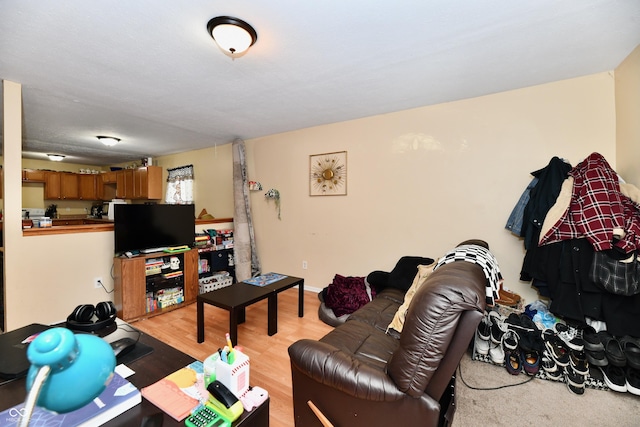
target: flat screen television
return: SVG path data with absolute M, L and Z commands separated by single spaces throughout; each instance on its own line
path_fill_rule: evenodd
M 117 256 L 130 251 L 142 251 L 150 249 L 172 247 L 187 245 L 191 247 L 194 243 L 195 237 L 195 208 L 194 204 L 186 205 L 154 204 L 114 204 L 114 249 Z

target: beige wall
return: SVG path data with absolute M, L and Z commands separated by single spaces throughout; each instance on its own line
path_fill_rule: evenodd
M 113 232 L 24 237 L 21 230 L 22 186 L 21 176 L 22 164 L 21 152 L 22 136 L 21 85 L 4 80 L 4 107 L 3 116 L 4 146 L 4 235 L 6 318 L 5 327 L 10 330 L 32 323 L 51 323 L 63 321 L 75 306 L 79 304 L 112 300 L 112 295 L 93 287 L 93 279 L 100 276 L 108 289 L 112 289 L 111 271 L 113 250 Z
M 536 298 L 535 292 L 517 279 L 524 253 L 521 241 L 503 228 L 509 213 L 530 180 L 529 172 L 545 166 L 555 154 L 575 164 L 595 150 L 603 154 L 615 168 L 615 131 L 614 80 L 611 72 L 599 74 L 483 97 L 296 131 L 247 141 L 248 178 L 262 182 L 265 191 L 250 193 L 258 246 L 264 272 L 275 271 L 306 277 L 306 286 L 319 289 L 329 284 L 335 274 L 363 276 L 376 269 L 390 270 L 403 254 L 437 257 L 463 239 L 480 237 L 489 241 L 506 278 L 506 286 L 524 294 L 529 302 Z M 50 323 L 63 320 L 78 303 L 95 303 L 113 297 L 92 286 L 93 277 L 104 276 L 109 290 L 114 285 L 110 277 L 113 249 L 113 233 L 89 233 L 80 235 L 23 237 L 19 229 L 19 203 L 12 203 L 12 214 L 7 216 L 7 327 L 11 329 L 33 322 Z M 223 146 L 154 159 L 163 169 L 194 163 L 196 178 L 196 213 L 205 208 L 216 217 L 233 216 L 231 144 Z M 309 155 L 334 151 L 348 151 L 348 196 L 308 197 Z M 17 166 L 7 181 L 6 211 L 10 209 L 8 201 L 21 198 L 21 183 Z M 20 151 L 11 148 L 12 143 L 20 144 L 20 136 L 5 142 L 5 164 L 20 163 Z M 281 192 L 282 220 L 278 219 L 274 203 L 263 198 L 269 187 Z M 308 270 L 301 270 L 302 260 L 308 261 Z
M 204 208 L 210 214 L 217 218 L 232 218 L 234 213 L 233 202 L 233 191 L 232 178 L 231 143 L 220 146 L 199 150 L 160 157 L 154 160 L 154 164 L 163 167 L 163 176 L 164 188 L 166 189 L 167 170 L 181 166 L 192 164 L 194 168 L 195 181 L 194 185 L 195 203 L 195 211 L 197 216 Z
M 640 45 L 615 69 L 616 122 L 617 128 L 617 172 L 622 175 L 624 179 L 637 185 L 640 184 L 640 169 L 637 164 L 640 159 Z
M 475 237 L 487 240 L 500 263 L 507 287 L 522 293 L 530 303 L 537 298 L 535 292 L 518 279 L 524 253 L 522 241 L 503 229 L 507 218 L 531 178 L 530 172 L 545 166 L 553 156 L 563 157 L 575 165 L 592 152 L 599 151 L 615 168 L 615 134 L 614 83 L 612 72 L 589 76 L 477 98 L 307 129 L 247 141 L 247 156 L 250 162 L 249 179 L 261 181 L 265 189 L 277 188 L 281 195 L 282 219 L 278 220 L 273 202 L 266 200 L 262 193 L 253 193 L 251 199 L 259 253 L 264 271 L 275 271 L 305 277 L 307 286 L 322 288 L 331 282 L 335 274 L 363 276 L 376 269 L 389 271 L 402 255 L 421 255 L 436 258 L 462 240 Z M 309 155 L 334 151 L 348 151 L 348 196 L 309 197 Z M 308 261 L 308 270 L 302 270 L 302 260 Z

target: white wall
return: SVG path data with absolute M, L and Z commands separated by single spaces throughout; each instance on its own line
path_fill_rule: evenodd
M 524 252 L 522 241 L 503 229 L 509 214 L 531 178 L 529 173 L 547 165 L 552 156 L 564 157 L 575 165 L 592 152 L 599 151 L 615 168 L 615 128 L 614 81 L 610 72 L 471 99 L 301 130 L 247 141 L 247 156 L 250 162 L 249 179 L 261 181 L 265 189 L 276 188 L 281 193 L 282 220 L 278 219 L 273 202 L 265 199 L 262 193 L 253 193 L 251 200 L 259 252 L 264 270 L 305 277 L 307 286 L 322 288 L 331 282 L 335 274 L 361 276 L 378 269 L 390 271 L 402 255 L 418 255 L 436 258 L 462 240 L 479 237 L 488 241 L 500 264 L 507 287 L 523 294 L 529 302 L 538 297 L 533 289 L 518 280 Z M 348 196 L 309 197 L 309 155 L 335 151 L 348 151 Z M 308 270 L 302 270 L 302 260 L 308 261 Z

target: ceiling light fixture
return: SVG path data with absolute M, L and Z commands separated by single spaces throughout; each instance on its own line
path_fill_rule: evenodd
M 122 139 L 118 138 L 109 136 L 97 136 L 97 139 L 105 145 L 108 146 L 113 146 L 117 144 Z
M 62 161 L 65 157 L 64 155 L 56 154 L 47 154 L 47 155 L 51 161 Z
M 257 34 L 254 28 L 246 22 L 237 18 L 226 16 L 220 16 L 212 19 L 208 22 L 207 27 L 208 32 L 223 52 L 233 58 L 241 56 L 251 46 L 257 41 Z

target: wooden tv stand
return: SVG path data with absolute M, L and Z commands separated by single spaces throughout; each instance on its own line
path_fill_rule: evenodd
M 198 249 L 191 249 L 185 252 L 173 253 L 159 252 L 147 254 L 142 254 L 129 258 L 125 256 L 114 258 L 114 303 L 116 307 L 118 317 L 126 321 L 133 321 L 161 314 L 182 307 L 186 304 L 195 302 L 199 291 L 198 284 Z M 182 302 L 162 307 L 158 295 L 182 287 Z M 178 269 L 165 268 L 171 257 L 177 257 L 180 261 Z M 151 302 L 155 299 L 156 304 L 154 308 Z

